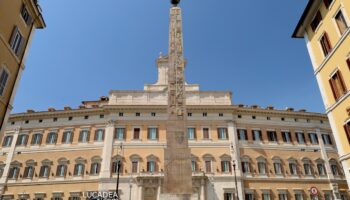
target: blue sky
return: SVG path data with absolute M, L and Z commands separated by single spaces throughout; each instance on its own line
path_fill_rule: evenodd
M 69 0 L 47 1 L 41 0 L 41 4 L 47 25 L 46 29 L 36 31 L 14 104 L 14 112 L 23 112 L 28 109 L 45 110 L 50 106 L 60 110 L 66 105 L 76 107 L 84 100 L 95 100 L 108 94 L 110 90 L 143 90 L 143 83 L 154 83 L 157 78 L 155 61 L 161 51 L 167 54 L 168 40 L 168 29 L 170 0 L 105 0 L 101 1 L 83 0 Z M 263 106 L 272 105 L 280 109 L 287 107 L 302 108 L 316 112 L 325 112 L 306 48 L 304 40 L 292 39 L 291 35 L 307 3 L 307 0 L 272 0 L 268 1 L 254 0 L 239 1 L 235 0 L 182 0 L 181 6 L 183 10 L 185 55 L 188 61 L 186 69 L 186 82 L 200 84 L 202 90 L 228 90 L 233 92 L 233 104 L 257 104 Z

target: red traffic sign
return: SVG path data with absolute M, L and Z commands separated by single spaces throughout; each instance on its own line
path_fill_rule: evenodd
M 315 196 L 318 195 L 318 189 L 315 187 L 311 187 L 310 190 L 311 195 Z

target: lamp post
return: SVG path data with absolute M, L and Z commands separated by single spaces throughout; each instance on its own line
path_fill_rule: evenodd
M 119 159 L 117 162 L 117 179 L 116 192 L 118 196 L 119 199 L 119 181 L 120 169 L 121 163 Z
M 237 200 L 239 200 L 238 192 L 237 185 L 236 170 L 236 164 L 234 159 L 233 162 L 233 168 L 234 172 L 235 186 L 235 192 L 236 190 L 235 194 L 237 198 Z

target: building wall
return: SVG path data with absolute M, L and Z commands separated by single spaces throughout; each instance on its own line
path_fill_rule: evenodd
M 154 110 L 150 107 L 146 108 L 124 107 L 119 109 L 115 107 L 113 111 L 100 108 L 42 112 L 30 112 L 11 116 L 5 136 L 29 134 L 28 143 L 24 146 L 15 146 L 15 140 L 11 147 L 3 147 L 4 154 L 0 156 L 0 166 L 20 164 L 20 174 L 17 179 L 4 179 L 6 170 L 0 182 L 6 186 L 4 192 L 5 197 L 17 196 L 23 192 L 31 198 L 40 193 L 45 193 L 47 198 L 53 197 L 54 193 L 59 193 L 64 200 L 74 194 L 81 195 L 85 192 L 90 191 L 106 190 L 111 191 L 116 189 L 117 174 L 111 172 L 112 162 L 120 158 L 122 163 L 119 189 L 122 199 L 135 199 L 159 199 L 164 168 L 164 156 L 166 125 L 165 109 Z M 199 195 L 199 199 L 224 199 L 224 193 L 232 194 L 238 191 L 242 200 L 246 192 L 254 194 L 255 199 L 261 199 L 262 192 L 268 191 L 271 198 L 276 198 L 281 191 L 287 189 L 288 195 L 293 196 L 296 190 L 302 190 L 306 200 L 310 187 L 315 185 L 320 191 L 320 196 L 324 195 L 323 191 L 332 191 L 336 185 L 343 195 L 347 195 L 347 188 L 342 171 L 337 159 L 338 155 L 335 145 L 324 145 L 320 136 L 318 144 L 311 144 L 309 138 L 305 134 L 306 144 L 298 144 L 293 132 L 300 131 L 307 133 L 329 134 L 334 141 L 327 118 L 322 114 L 287 111 L 281 111 L 256 108 L 241 108 L 233 106 L 222 108 L 214 106 L 208 106 L 205 110 L 190 107 L 188 112 L 192 113 L 192 117 L 188 117 L 188 127 L 196 128 L 196 138 L 189 141 L 192 157 L 197 162 L 197 168 L 193 173 L 193 191 Z M 326 167 L 327 175 L 323 176 L 318 175 L 316 165 L 318 160 L 328 166 L 330 161 L 337 164 L 339 171 L 339 175 L 333 176 L 331 170 Z M 101 170 L 107 162 L 107 173 L 103 172 L 98 175 L 90 175 L 90 166 L 94 157 L 101 157 Z M 39 170 L 44 160 L 52 161 L 50 176 L 46 178 L 39 178 Z M 31 179 L 23 178 L 24 169 L 30 159 L 35 161 L 35 176 Z M 56 177 L 56 168 L 62 158 L 68 161 L 67 173 L 65 177 Z M 108 140 L 107 134 L 115 134 L 115 128 L 126 128 L 126 137 L 120 140 Z M 226 172 L 222 171 L 222 161 L 228 161 L 232 165 L 232 160 L 236 161 L 237 191 L 234 181 L 234 173 L 232 167 Z M 309 159 L 315 172 L 310 176 L 303 176 L 303 158 Z M 277 177 L 274 172 L 273 161 L 276 156 L 282 160 L 283 173 Z M 298 175 L 291 176 L 288 169 L 289 158 L 294 158 L 298 164 Z M 85 167 L 83 176 L 74 176 L 74 165 L 80 160 L 84 160 Z M 262 156 L 267 163 L 266 174 L 262 175 L 257 172 L 257 160 Z M 74 137 L 71 144 L 61 144 L 63 133 L 68 130 L 74 131 Z M 242 173 L 241 163 L 247 156 L 251 160 L 252 173 Z M 45 144 L 47 135 L 52 131 L 58 132 L 57 144 L 52 145 Z M 147 131 L 149 127 L 158 127 L 159 138 L 155 140 L 147 139 Z M 78 141 L 80 130 L 90 130 L 90 140 L 85 144 Z M 43 133 L 42 145 L 31 145 L 31 139 L 34 133 Z M 104 141 L 96 142 L 93 136 L 96 129 L 105 129 Z M 290 131 L 292 136 L 292 143 L 286 145 L 281 136 L 281 131 Z M 262 130 L 262 142 L 253 141 L 251 130 Z M 277 135 L 277 142 L 269 141 L 267 135 L 266 130 L 275 130 Z M 228 128 L 228 138 L 218 138 L 217 128 Z M 147 162 L 151 160 L 155 161 L 157 165 L 155 172 L 147 172 Z M 238 128 L 247 130 L 247 140 L 237 139 Z M 134 128 L 141 128 L 141 140 L 132 139 Z M 132 173 L 132 161 L 138 161 L 138 169 L 136 173 Z M 209 139 L 203 139 L 203 128 L 209 128 Z M 211 171 L 206 171 L 205 161 L 211 161 Z M 12 147 L 14 147 L 12 159 L 9 159 Z M 155 112 L 157 116 L 151 116 L 151 112 Z M 136 116 L 136 112 L 140 112 L 140 117 Z M 111 144 L 111 148 L 105 148 Z M 109 132 L 111 126 L 113 131 Z M 122 112 L 123 116 L 118 115 Z
M 350 67 L 346 60 L 350 58 L 350 29 L 348 28 L 342 35 L 335 20 L 336 15 L 340 10 L 343 14 L 346 22 L 349 28 L 350 26 L 350 2 L 343 0 L 334 0 L 328 9 L 323 2 L 322 2 L 317 10 L 312 10 L 308 13 L 310 17 L 304 21 L 304 24 L 306 40 L 315 73 L 323 98 L 326 110 L 331 122 L 331 126 L 334 133 L 341 159 L 343 162 L 349 185 L 350 183 L 350 176 L 349 172 L 350 168 L 350 163 L 349 159 L 350 155 L 350 141 L 343 126 L 349 121 L 350 117 L 347 111 L 350 107 Z M 339 99 L 335 99 L 329 80 L 337 70 L 341 72 L 346 91 Z M 320 39 L 325 32 L 327 33 L 332 49 L 329 55 L 325 56 L 322 50 Z M 322 20 L 315 31 L 312 30 L 310 24 L 318 9 L 321 12 Z
M 9 76 L 6 82 L 5 88 L 3 93 L 0 97 L 0 124 L 1 127 L 3 122 L 4 121 L 6 125 L 6 119 L 5 119 L 12 109 L 12 104 L 14 95 L 18 84 L 16 84 L 20 78 L 21 72 L 24 67 L 24 60 L 27 50 L 27 45 L 30 41 L 33 34 L 30 34 L 37 28 L 42 28 L 45 26 L 41 16 L 37 17 L 40 12 L 36 4 L 35 5 L 33 0 L 5 0 L 0 2 L 0 73 L 4 68 L 8 72 Z M 20 47 L 24 49 L 17 55 L 11 48 L 11 40 L 14 30 L 14 28 L 17 26 L 20 33 L 23 37 Z M 22 6 L 25 6 L 31 18 L 35 20 L 35 23 L 26 23 L 21 14 Z M 4 126 L 0 128 L 0 134 L 2 134 L 4 130 Z M 34 22 L 34 20 L 30 21 Z

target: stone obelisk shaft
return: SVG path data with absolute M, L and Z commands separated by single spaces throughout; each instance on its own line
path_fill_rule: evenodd
M 186 129 L 186 118 L 187 114 L 186 109 L 186 101 L 184 72 L 185 62 L 183 52 L 182 20 L 181 9 L 178 7 L 172 7 L 170 11 L 169 51 L 168 67 L 168 112 L 167 131 L 166 135 L 167 141 L 167 147 L 165 150 L 165 171 L 163 193 L 180 195 L 183 194 L 192 194 L 192 176 L 190 156 L 191 156 L 190 150 L 188 146 L 188 141 Z

